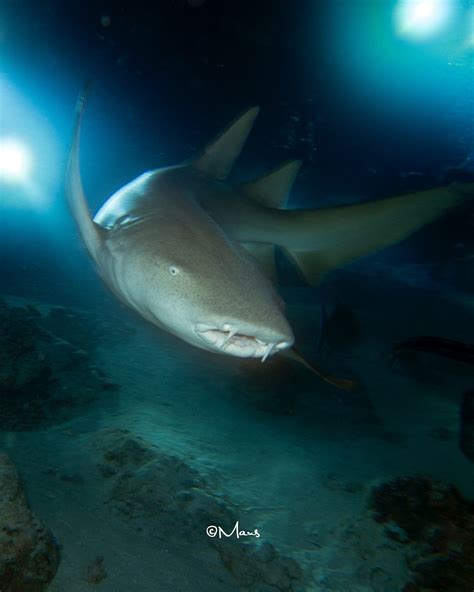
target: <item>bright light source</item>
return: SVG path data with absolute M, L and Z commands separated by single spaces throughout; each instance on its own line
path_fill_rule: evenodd
M 11 138 L 0 139 L 0 181 L 5 181 L 15 183 L 21 183 L 27 181 L 31 168 L 31 156 L 27 147 L 18 140 Z
M 453 12 L 453 0 L 400 0 L 395 10 L 395 21 L 397 31 L 400 35 L 417 39 L 422 39 L 430 36 L 439 31 L 448 24 Z

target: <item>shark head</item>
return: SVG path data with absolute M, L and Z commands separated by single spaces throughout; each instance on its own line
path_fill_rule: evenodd
M 121 189 L 108 200 L 95 216 L 94 221 L 108 231 L 105 250 L 108 254 L 108 263 L 99 265 L 107 282 L 120 297 L 149 321 L 195 346 L 212 352 L 241 357 L 265 359 L 271 355 L 289 348 L 294 344 L 294 335 L 284 313 L 284 304 L 273 284 L 252 256 L 239 243 L 232 240 L 192 196 L 202 179 L 188 165 L 158 169 L 145 173 Z
M 212 352 L 240 357 L 265 359 L 269 356 L 292 346 L 294 342 L 293 332 L 284 314 L 284 305 L 270 280 L 263 274 L 258 266 L 240 246 L 231 242 L 218 228 L 210 218 L 198 210 L 188 217 L 190 207 L 188 203 L 186 208 L 181 208 L 179 217 L 173 218 L 168 215 L 165 224 L 159 230 L 159 244 L 145 241 L 154 250 L 146 259 L 151 262 L 149 268 L 142 268 L 144 280 L 136 279 L 133 286 L 146 288 L 147 315 L 154 323 L 193 345 Z M 146 228 L 140 230 L 142 245 Z M 157 232 L 155 220 L 153 232 Z

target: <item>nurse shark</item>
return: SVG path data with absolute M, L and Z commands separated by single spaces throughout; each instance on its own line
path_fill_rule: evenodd
M 276 289 L 275 246 L 285 250 L 311 284 L 317 283 L 324 274 L 357 258 L 396 243 L 458 204 L 473 190 L 473 186 L 448 186 L 366 203 L 323 209 L 284 209 L 301 161 L 289 161 L 258 179 L 236 186 L 228 184 L 226 180 L 247 139 L 259 109 L 252 107 L 230 124 L 198 157 L 183 163 L 146 172 L 114 193 L 92 218 L 84 194 L 79 165 L 80 130 L 88 91 L 87 86 L 77 104 L 74 134 L 66 172 L 66 195 L 82 239 L 102 278 L 119 299 L 148 321 L 194 346 L 214 353 L 264 360 L 278 353 L 300 361 L 329 382 L 343 388 L 353 386 L 351 381 L 333 377 L 308 364 L 294 348 L 294 334 L 285 315 L 285 306 Z

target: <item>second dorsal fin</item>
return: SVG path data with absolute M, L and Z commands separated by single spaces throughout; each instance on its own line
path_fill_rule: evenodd
M 249 134 L 255 119 L 259 111 L 259 107 L 253 107 L 245 112 L 228 126 L 219 134 L 217 138 L 213 141 L 205 148 L 204 153 L 193 162 L 193 167 L 201 173 L 214 179 L 225 179 L 229 174 L 235 161 L 238 157 Z
M 277 208 L 281 208 L 285 206 L 302 163 L 298 160 L 290 160 L 281 165 L 277 168 L 261 177 L 251 182 L 241 185 L 240 190 L 245 194 L 258 202 L 265 207 Z

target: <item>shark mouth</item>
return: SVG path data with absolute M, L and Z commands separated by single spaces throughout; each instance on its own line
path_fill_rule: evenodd
M 291 341 L 266 341 L 258 337 L 239 333 L 235 330 L 232 330 L 229 325 L 224 325 L 223 330 L 199 324 L 194 328 L 197 334 L 207 345 L 209 349 L 224 354 L 247 358 L 261 358 L 262 363 L 270 356 L 291 346 Z

